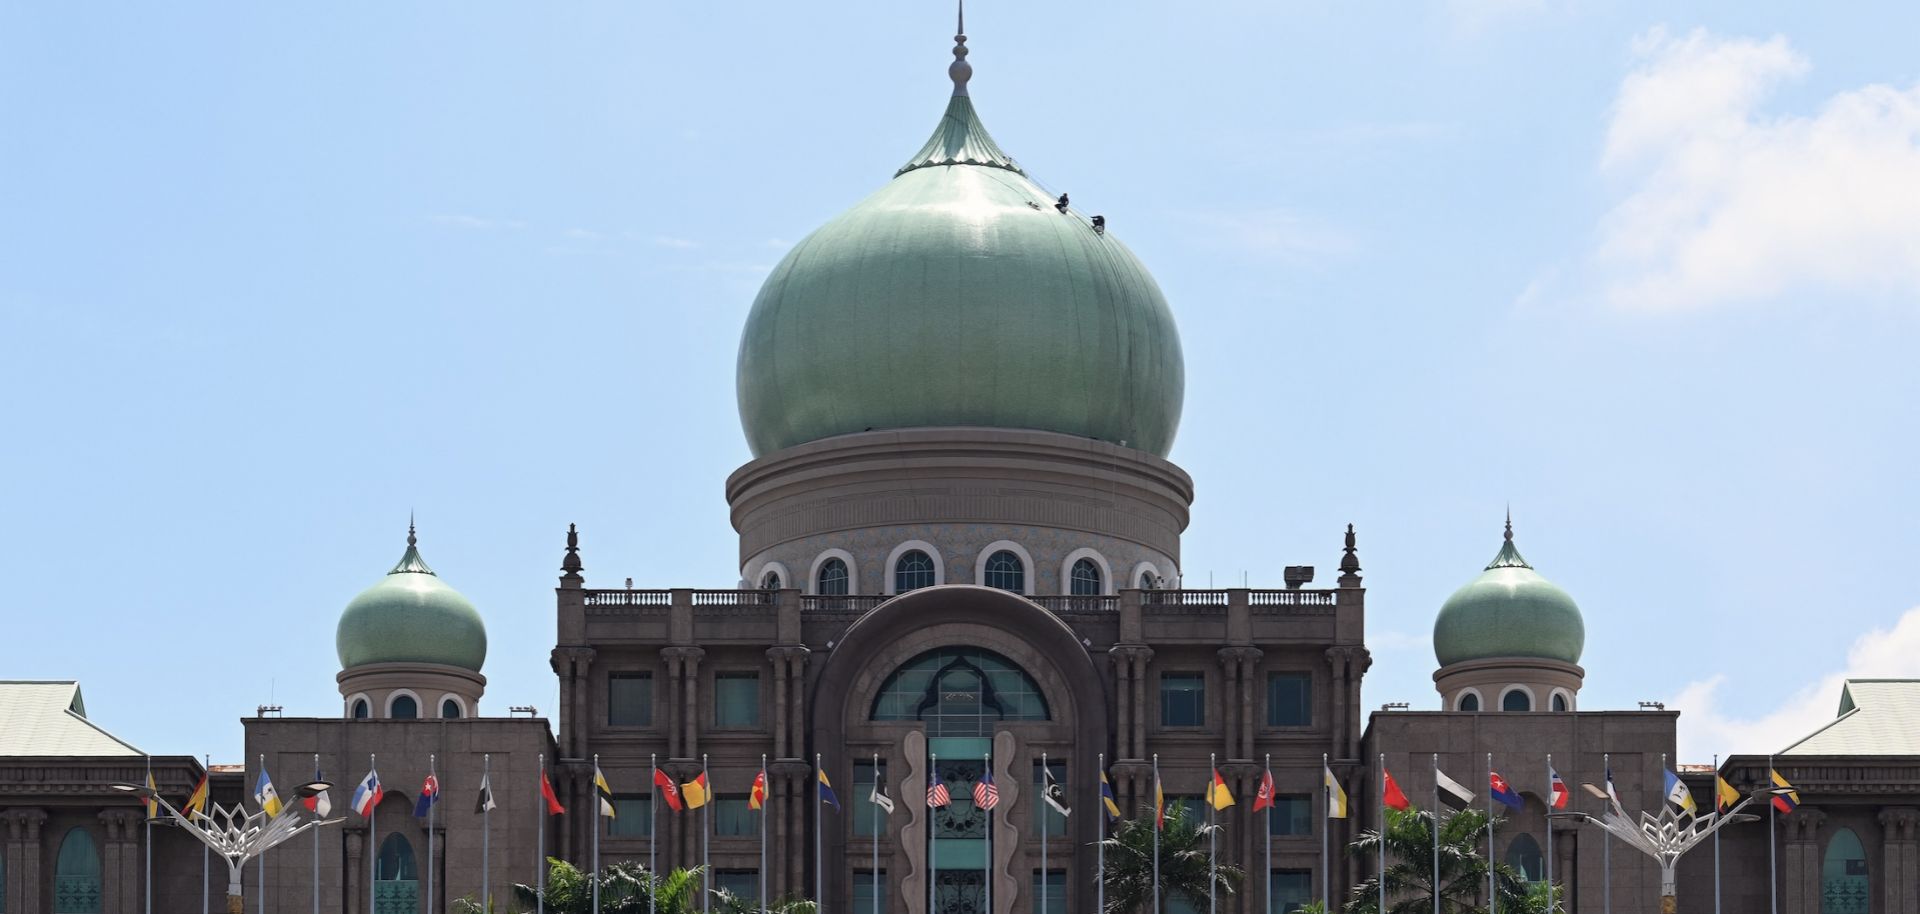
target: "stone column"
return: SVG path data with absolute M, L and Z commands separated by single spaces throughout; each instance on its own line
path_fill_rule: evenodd
M 363 884 L 368 875 L 364 855 L 364 850 L 369 829 L 363 825 L 344 829 L 346 852 L 346 871 L 343 875 L 342 885 L 345 896 L 344 914 L 372 914 L 368 909 L 367 886 Z
M 115 808 L 104 811 L 98 815 L 106 840 L 103 868 L 103 914 L 137 914 L 141 909 L 141 816 L 136 810 Z
M 1114 743 L 1114 760 L 1131 757 L 1131 722 L 1134 711 L 1132 706 L 1131 665 L 1126 658 L 1124 648 L 1116 646 L 1108 650 L 1110 668 L 1114 677 L 1114 700 L 1116 712 L 1116 739 Z
M 1146 672 L 1154 651 L 1143 644 L 1121 644 L 1111 649 L 1109 653 L 1121 666 L 1124 671 L 1118 680 L 1122 688 L 1130 688 L 1131 699 L 1128 720 L 1129 728 L 1120 734 L 1116 751 L 1122 759 L 1147 759 L 1146 734 L 1151 712 L 1146 697 Z
M 1782 911 L 1786 914 L 1817 914 L 1821 911 L 1822 863 L 1820 851 L 1819 832 L 1827 817 L 1821 810 L 1802 805 L 1784 819 L 1785 846 L 1783 869 Z
M 46 811 L 36 808 L 16 808 L 0 814 L 0 833 L 5 839 L 7 873 L 5 902 L 9 911 L 36 912 L 43 910 L 41 886 L 49 882 L 49 874 L 42 872 L 42 832 L 48 817 Z
M 1883 828 L 1883 858 L 1877 880 L 1883 888 L 1882 914 L 1920 914 L 1920 843 L 1916 843 L 1920 826 L 1920 809 L 1913 807 L 1886 807 L 1877 816 Z
M 595 655 L 594 649 L 582 647 L 554 648 L 550 656 L 550 664 L 560 681 L 561 731 L 558 744 L 563 755 L 575 758 L 583 757 L 586 752 L 586 722 L 590 714 L 591 703 L 590 686 L 591 665 Z

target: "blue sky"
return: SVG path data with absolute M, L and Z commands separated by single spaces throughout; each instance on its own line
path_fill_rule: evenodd
M 333 629 L 340 608 L 400 555 L 408 511 L 418 511 L 424 555 L 489 618 L 488 707 L 554 706 L 552 591 L 567 523 L 580 524 L 590 585 L 731 586 L 738 573 L 721 481 L 747 457 L 732 400 L 736 336 L 760 279 L 791 243 L 886 180 L 934 126 L 948 89 L 949 5 L 859 0 L 832 4 L 6 4 L 0 13 L 0 417 L 0 563 L 13 630 L 0 678 L 80 678 L 95 719 L 149 751 L 238 759 L 241 716 L 272 700 L 292 714 L 337 714 Z M 1682 755 L 1775 749 L 1833 711 L 1841 674 L 1920 675 L 1920 475 L 1912 471 L 1920 409 L 1912 355 L 1920 327 L 1920 7 L 1909 3 L 1277 2 L 1016 4 L 977 0 L 968 14 L 975 103 L 1003 148 L 1112 226 L 1155 272 L 1178 316 L 1189 370 L 1186 412 L 1173 456 L 1199 484 L 1184 556 L 1188 582 L 1278 584 L 1283 565 L 1315 563 L 1330 581 L 1345 523 L 1358 524 L 1374 657 L 1365 700 L 1433 707 L 1432 614 L 1494 553 L 1509 502 L 1524 554 L 1581 602 L 1587 622 L 1585 709 L 1663 698 L 1682 710 Z

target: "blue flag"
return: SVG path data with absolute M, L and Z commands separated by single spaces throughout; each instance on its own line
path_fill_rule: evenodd
M 817 772 L 818 791 L 821 802 L 831 805 L 839 812 L 842 808 L 832 787 L 824 768 L 820 768 Z

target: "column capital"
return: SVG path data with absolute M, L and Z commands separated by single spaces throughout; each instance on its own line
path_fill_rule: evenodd
M 1885 830 L 1884 840 L 1890 843 L 1902 843 L 1916 841 L 1916 827 L 1920 825 L 1920 808 L 1912 807 L 1888 807 L 1882 809 L 1876 817 Z
M 14 840 L 35 841 L 39 839 L 41 829 L 49 818 L 45 810 L 36 808 L 17 808 L 0 812 L 0 823 L 4 823 L 7 837 Z
M 1108 650 L 1109 655 L 1117 660 L 1141 662 L 1150 661 L 1154 655 L 1153 648 L 1143 644 L 1116 644 Z
M 137 825 L 145 819 L 138 811 L 131 809 L 108 809 L 99 813 L 97 818 L 104 828 L 109 843 L 120 843 L 138 841 Z
M 1811 843 L 1816 841 L 1819 830 L 1827 820 L 1827 815 L 1822 811 L 1813 807 L 1802 805 L 1785 817 L 1788 843 Z
M 1230 646 L 1217 650 L 1216 655 L 1221 665 L 1229 669 L 1235 664 L 1244 662 L 1249 663 L 1256 663 L 1265 655 L 1261 649 L 1251 646 Z
M 665 658 L 673 660 L 690 661 L 696 665 L 703 658 L 705 653 L 704 649 L 697 646 L 673 646 L 662 648 L 660 654 Z
M 780 661 L 798 658 L 803 660 L 811 654 L 811 649 L 804 645 L 777 645 L 768 649 L 764 654 L 771 660 Z

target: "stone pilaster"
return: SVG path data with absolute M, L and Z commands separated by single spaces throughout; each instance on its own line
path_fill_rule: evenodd
M 51 907 L 43 905 L 41 887 L 50 878 L 42 869 L 42 832 L 49 815 L 43 810 L 32 808 L 15 808 L 0 814 L 0 834 L 5 840 L 6 864 L 8 868 L 4 900 L 9 911 L 37 912 Z
M 1878 819 L 1883 828 L 1883 858 L 1877 880 L 1883 888 L 1883 901 L 1880 910 L 1885 914 L 1920 914 L 1920 809 L 1912 807 L 1886 807 L 1879 812 Z
M 141 908 L 141 830 L 142 816 L 140 810 L 115 808 L 100 812 L 97 817 L 105 837 L 102 874 L 103 878 L 103 914 L 136 914 Z
M 1151 717 L 1146 698 L 1146 684 L 1147 672 L 1154 653 L 1151 648 L 1143 644 L 1121 644 L 1111 649 L 1109 653 L 1125 670 L 1123 681 L 1130 695 L 1129 732 L 1121 734 L 1119 754 L 1124 759 L 1143 760 L 1148 757 L 1146 749 L 1146 734 Z
M 1782 911 L 1786 914 L 1818 914 L 1821 910 L 1822 863 L 1819 833 L 1827 818 L 1825 813 L 1815 808 L 1803 805 L 1784 818 L 1785 844 L 1783 859 Z

